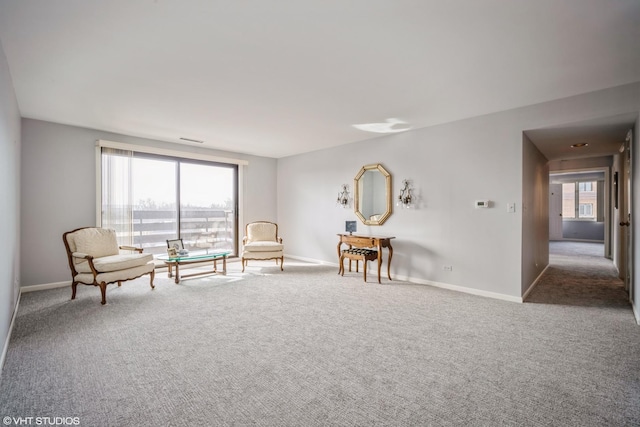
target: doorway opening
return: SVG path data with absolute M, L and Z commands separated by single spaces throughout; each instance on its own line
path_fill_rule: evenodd
M 609 211 L 609 167 L 556 172 L 551 172 L 549 182 L 549 242 L 562 241 L 571 241 L 599 243 L 603 245 L 603 256 L 611 258 L 610 243 L 610 215 L 606 215 Z

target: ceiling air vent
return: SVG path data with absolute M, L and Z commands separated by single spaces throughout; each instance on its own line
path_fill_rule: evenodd
M 188 138 L 181 137 L 178 139 L 190 142 L 199 143 L 204 143 L 204 141 L 203 140 L 199 140 Z

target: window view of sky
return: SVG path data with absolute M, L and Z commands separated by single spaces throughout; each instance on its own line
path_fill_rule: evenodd
M 207 208 L 214 207 L 224 207 L 233 197 L 233 170 L 229 168 L 219 168 L 200 164 L 182 163 L 180 168 L 181 172 L 181 196 L 182 206 Z M 176 196 L 176 175 L 177 163 L 173 161 L 165 161 L 154 159 L 134 158 L 132 166 L 133 198 L 134 204 L 150 208 L 158 208 L 175 206 Z

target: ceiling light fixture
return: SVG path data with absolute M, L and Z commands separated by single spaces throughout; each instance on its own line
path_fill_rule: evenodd
M 178 139 L 190 142 L 199 143 L 205 143 L 203 142 L 205 141 L 201 140 L 192 139 L 188 138 L 181 137 Z
M 580 148 L 588 146 L 588 143 L 578 143 L 571 145 L 571 148 Z
M 389 118 L 384 121 L 386 122 L 376 123 L 356 124 L 352 126 L 358 129 L 369 132 L 380 133 L 394 133 L 406 131 L 412 128 L 408 123 L 395 118 Z

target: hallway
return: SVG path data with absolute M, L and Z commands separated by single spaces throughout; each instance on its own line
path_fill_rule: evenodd
M 611 260 L 604 257 L 604 244 L 560 241 L 551 241 L 550 246 L 550 255 L 549 266 L 537 286 L 526 299 L 525 303 L 555 304 L 575 306 L 596 307 L 627 310 L 631 313 L 631 306 L 622 280 L 618 277 L 618 273 Z

